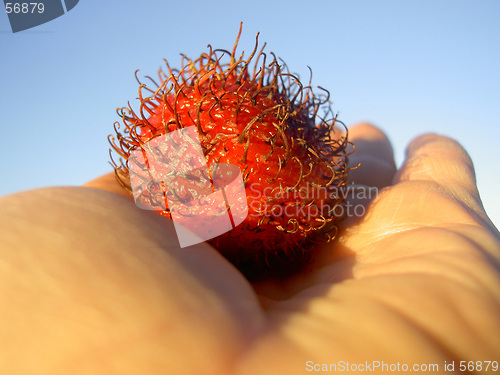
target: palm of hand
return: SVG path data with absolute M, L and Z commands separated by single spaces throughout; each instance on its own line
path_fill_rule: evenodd
M 427 137 L 416 141 L 410 149 L 406 163 L 394 178 L 394 183 L 368 204 L 365 217 L 347 219 L 334 244 L 319 250 L 315 261 L 299 273 L 286 279 L 268 278 L 250 284 L 214 250 L 206 245 L 180 250 L 175 247 L 175 239 L 166 235 L 165 220 L 152 213 L 139 210 L 127 199 L 101 190 L 84 188 L 43 190 L 6 203 L 18 213 L 20 205 L 40 207 L 30 216 L 31 223 L 42 221 L 43 225 L 21 244 L 18 252 L 3 257 L 31 278 L 29 289 L 16 276 L 0 288 L 13 301 L 4 318 L 24 324 L 24 341 L 0 348 L 1 353 L 36 354 L 31 365 L 26 361 L 25 367 L 55 373 L 67 371 L 66 366 L 75 366 L 73 373 L 165 374 L 303 374 L 314 365 L 336 363 L 364 364 L 373 361 L 395 364 L 439 364 L 441 372 L 446 360 L 494 360 L 500 352 L 499 330 L 500 298 L 498 268 L 500 256 L 497 233 L 482 209 L 473 178 L 473 169 L 467 156 L 459 146 L 445 138 Z M 376 129 L 365 126 L 352 130 L 364 167 L 351 176 L 359 183 L 383 187 L 393 178 L 394 168 L 390 145 Z M 10 324 L 0 332 L 19 336 L 19 326 Z M 59 214 L 43 221 L 44 211 L 50 209 Z M 39 252 L 30 251 L 29 241 L 37 241 Z M 10 232 L 13 239 L 23 230 L 14 226 Z M 445 156 L 435 159 L 437 150 Z M 50 344 L 41 345 L 42 337 Z

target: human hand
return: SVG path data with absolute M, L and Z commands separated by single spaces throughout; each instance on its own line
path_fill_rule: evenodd
M 363 164 L 350 175 L 353 182 L 382 189 L 373 201 L 349 201 L 367 208 L 365 216 L 347 218 L 334 242 L 318 249 L 312 263 L 295 275 L 266 276 L 251 284 L 207 243 L 179 250 L 171 222 L 153 212 L 139 210 L 108 175 L 89 183 L 87 187 L 41 189 L 0 199 L 0 271 L 1 279 L 0 337 L 5 337 L 0 346 L 0 373 L 17 374 L 170 374 L 303 374 L 316 364 L 363 364 L 379 361 L 388 364 L 437 364 L 442 374 L 444 363 L 454 361 L 457 372 L 460 360 L 492 361 L 500 358 L 500 281 L 499 274 L 500 254 L 499 235 L 482 208 L 475 183 L 472 163 L 463 149 L 453 140 L 433 135 L 422 136 L 410 144 L 404 166 L 396 173 L 391 147 L 384 134 L 369 124 L 351 128 L 350 137 L 358 149 L 350 162 Z

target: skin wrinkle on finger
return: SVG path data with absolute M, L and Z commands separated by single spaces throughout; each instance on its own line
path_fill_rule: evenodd
M 462 226 L 473 228 L 484 228 L 480 219 L 466 206 L 444 192 L 440 185 L 426 181 L 408 181 L 382 190 L 378 197 L 368 205 L 366 215 L 359 222 L 344 229 L 339 236 L 343 245 L 351 248 L 362 249 L 371 243 L 383 240 L 397 234 L 410 231 L 416 228 L 427 227 L 440 227 L 453 229 Z M 498 242 L 491 234 L 485 233 L 490 239 L 498 246 Z M 439 202 L 439 210 L 436 206 L 434 202 Z
M 485 248 L 471 236 L 466 233 L 471 228 L 463 228 L 464 234 L 448 228 L 426 227 L 403 232 L 381 241 L 371 243 L 367 249 L 359 251 L 357 267 L 353 270 L 353 277 L 362 278 L 396 273 L 407 274 L 418 274 L 442 276 L 466 289 L 480 293 L 493 290 L 500 299 L 500 290 L 495 290 L 494 286 L 500 282 L 500 256 L 498 244 L 495 248 Z M 404 250 L 405 243 L 413 240 L 415 244 L 409 252 Z

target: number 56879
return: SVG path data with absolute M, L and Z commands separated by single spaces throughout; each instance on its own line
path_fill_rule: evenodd
M 5 3 L 5 7 L 7 15 L 8 14 L 13 13 L 17 14 L 21 13 L 25 14 L 30 13 L 43 13 L 44 11 L 44 3 Z

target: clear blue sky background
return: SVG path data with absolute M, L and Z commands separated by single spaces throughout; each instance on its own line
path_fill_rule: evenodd
M 80 184 L 109 171 L 107 136 L 118 118 L 114 110 L 137 98 L 137 86 L 133 73 L 139 67 L 144 75 L 155 74 L 165 57 L 174 66 L 179 64 L 181 51 L 194 58 L 205 51 L 208 42 L 216 48 L 232 49 L 240 21 L 245 22 L 240 47 L 248 52 L 252 49 L 257 31 L 261 32 L 260 40 L 268 43 L 267 51 L 273 51 L 285 60 L 291 70 L 308 79 L 308 65 L 314 70 L 313 84 L 323 86 L 331 92 L 335 110 L 347 125 L 368 119 L 385 130 L 393 142 L 398 164 L 402 163 L 405 146 L 416 135 L 430 131 L 452 136 L 464 145 L 474 161 L 480 192 L 488 213 L 498 226 L 500 222 L 499 174 L 500 148 L 499 112 L 500 106 L 500 0 L 428 0 L 262 1 L 80 0 L 79 4 L 69 13 L 51 22 L 13 35 L 3 5 L 0 9 L 0 135 L 2 142 L 0 172 L 0 195 L 43 186 Z

